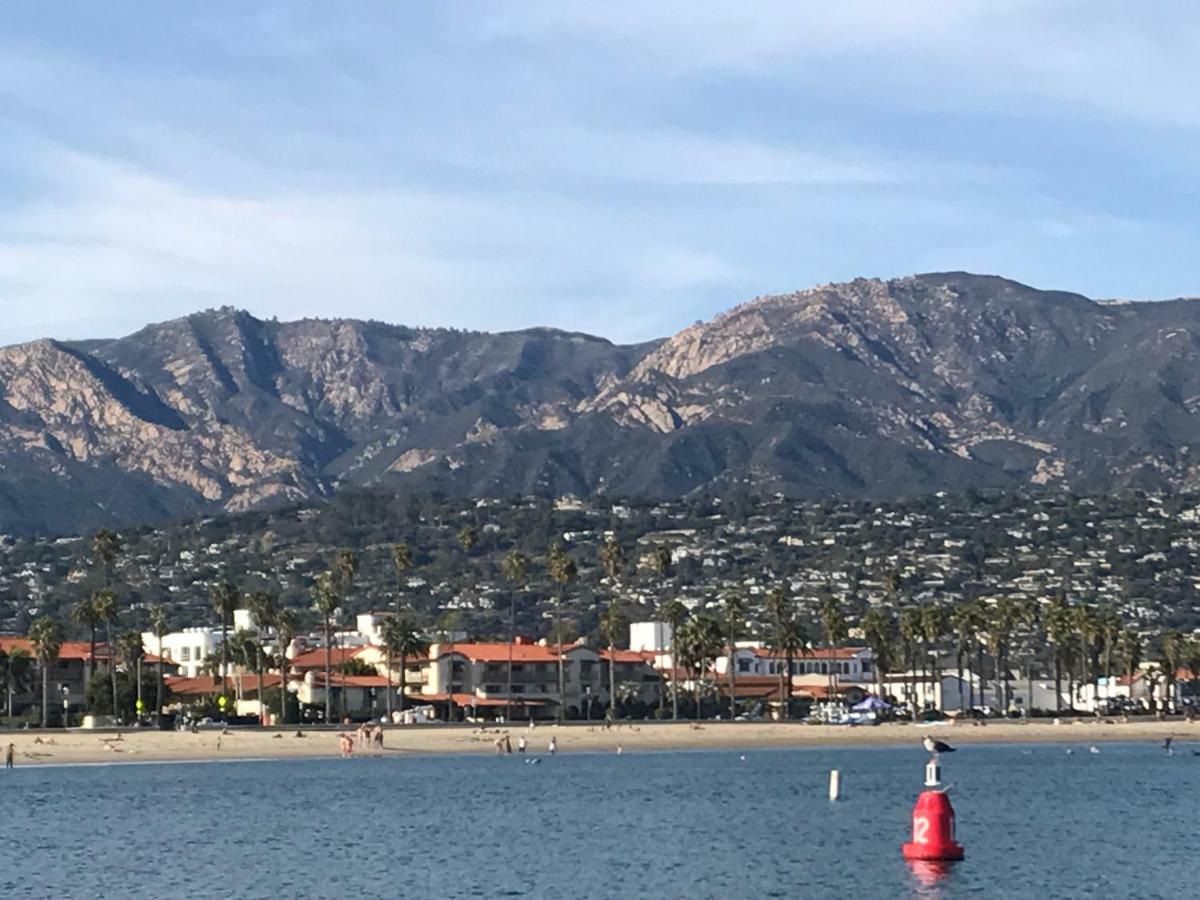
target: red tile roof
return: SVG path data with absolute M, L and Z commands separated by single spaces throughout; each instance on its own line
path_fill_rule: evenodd
M 813 648 L 793 654 L 793 659 L 824 659 L 847 660 L 855 659 L 866 651 L 866 647 L 846 647 L 830 648 L 824 647 L 822 648 Z M 752 653 L 759 658 L 770 659 L 785 659 L 787 655 L 765 647 L 752 648 Z
M 90 656 L 90 643 L 86 641 L 65 641 L 60 649 L 59 660 L 87 660 Z M 0 650 L 7 654 L 18 648 L 25 651 L 31 656 L 36 656 L 33 649 L 32 643 L 27 637 L 13 636 L 0 637 Z M 107 648 L 101 644 L 97 644 L 95 657 L 97 661 L 107 661 L 109 657 Z
M 558 648 L 529 643 L 483 642 L 459 643 L 439 645 L 439 658 L 452 653 L 460 655 L 473 662 L 508 662 L 510 651 L 513 662 L 525 663 L 532 662 L 557 663 L 559 657 Z M 587 649 L 574 645 L 566 645 L 561 648 L 564 655 L 576 649 Z
M 317 648 L 300 653 L 289 661 L 290 668 L 296 670 L 315 669 L 325 669 L 325 648 Z M 355 658 L 368 647 L 333 647 L 330 652 L 331 666 L 338 666 Z
M 222 693 L 222 682 L 214 680 L 211 674 L 193 677 L 167 677 L 163 680 L 173 694 L 185 696 L 208 696 Z M 226 675 L 223 682 L 225 693 L 237 693 L 239 679 L 243 695 L 258 693 L 258 675 Z M 263 688 L 268 689 L 279 686 L 281 680 L 279 675 L 267 673 L 263 679 Z
M 612 655 L 616 663 L 645 663 L 652 666 L 657 655 L 654 651 L 641 651 L 617 649 L 612 651 Z M 600 655 L 603 660 L 607 661 L 611 652 L 606 648 L 600 651 Z

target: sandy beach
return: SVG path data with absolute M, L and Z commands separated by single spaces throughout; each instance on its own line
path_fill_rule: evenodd
M 529 741 L 530 752 L 544 754 L 551 735 L 557 739 L 559 752 L 615 752 L 619 744 L 625 752 L 753 748 L 916 745 L 928 733 L 955 743 L 1053 742 L 1087 744 L 1109 741 L 1161 742 L 1168 735 L 1180 742 L 1196 742 L 1200 750 L 1200 723 L 1144 721 L 1122 723 L 1109 720 L 1065 719 L 1057 726 L 1047 719 L 1034 722 L 990 722 L 985 725 L 939 723 L 932 727 L 898 723 L 871 727 L 819 726 L 796 723 L 735 723 L 707 722 L 696 728 L 687 723 L 631 723 L 607 731 L 597 724 L 539 725 L 531 731 L 524 726 L 479 728 L 470 726 L 397 727 L 386 730 L 384 751 L 366 750 L 361 756 L 408 756 L 438 754 L 493 754 L 495 739 L 509 733 L 514 749 L 521 734 Z M 119 731 L 14 731 L 0 736 L 0 744 L 14 743 L 16 765 L 152 762 L 339 757 L 338 733 L 331 730 L 304 730 L 301 738 L 292 730 L 208 730 L 197 733 L 128 729 Z

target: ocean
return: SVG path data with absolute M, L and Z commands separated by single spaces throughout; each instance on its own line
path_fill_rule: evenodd
M 0 873 L 0 897 L 69 898 L 719 898 L 1144 898 L 1197 896 L 1192 839 L 1200 798 L 1200 760 L 1185 744 L 1171 757 L 1154 744 L 1101 744 L 1099 754 L 1060 745 L 974 745 L 942 758 L 967 858 L 944 873 L 915 872 L 900 856 L 927 756 L 919 747 L 543 756 L 536 766 L 515 757 L 413 757 L 25 768 L 0 773 L 6 861 Z M 828 801 L 828 772 L 842 772 L 842 800 Z

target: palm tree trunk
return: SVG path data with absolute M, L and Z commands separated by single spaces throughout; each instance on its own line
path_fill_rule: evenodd
M 1057 646 L 1054 648 L 1054 675 L 1055 685 L 1056 713 L 1061 714 L 1062 710 L 1062 699 L 1061 695 L 1062 679 L 1062 661 L 1061 654 Z
M 41 664 L 42 672 L 42 728 L 48 728 L 49 719 L 48 692 L 48 666 L 46 662 L 42 660 Z
M 406 689 L 407 685 L 406 664 L 406 660 L 407 654 L 403 652 L 400 655 L 399 695 L 399 701 L 400 711 L 403 712 L 406 707 Z
M 392 684 L 393 656 L 390 644 L 387 648 L 386 668 L 387 672 L 387 686 L 385 694 L 385 710 L 389 725 L 392 721 L 393 704 L 392 701 Z
M 557 718 L 560 723 L 565 720 L 565 677 L 563 657 L 562 613 L 563 589 L 560 588 L 555 612 L 556 621 L 558 695 L 559 702 Z
M 96 628 L 95 624 L 90 624 L 90 639 L 89 666 L 88 677 L 89 681 L 94 677 L 95 673 L 96 635 Z
M 617 686 L 615 678 L 615 648 L 610 639 L 609 650 L 609 669 L 610 691 L 610 707 L 613 719 L 618 718 L 617 697 Z
M 158 726 L 162 724 L 163 693 L 164 687 L 164 665 L 162 653 L 161 638 L 159 639 L 157 672 L 156 685 L 156 714 L 155 719 Z
M 330 724 L 332 711 L 331 656 L 331 629 L 330 618 L 327 613 L 324 618 L 324 633 L 325 642 L 324 662 L 325 686 L 324 707 L 325 723 Z
M 677 669 L 678 665 L 677 656 L 677 643 L 675 638 L 674 627 L 672 631 L 671 650 L 671 683 L 672 705 L 672 719 L 677 721 L 679 717 L 678 688 L 677 679 Z
M 957 681 L 959 698 L 959 704 L 960 712 L 962 712 L 963 690 L 963 674 L 964 670 L 962 649 L 959 647 L 956 653 Z
M 736 674 L 735 670 L 736 662 L 733 639 L 733 633 L 731 628 L 730 633 L 730 648 L 728 658 L 728 678 L 729 694 L 730 722 L 736 719 L 736 695 L 735 691 L 736 681 Z
M 112 638 L 111 622 L 106 624 L 106 638 L 108 645 L 109 665 L 114 718 L 118 718 L 118 698 L 116 674 L 116 658 L 115 649 Z
M 259 704 L 259 712 L 260 726 L 265 724 L 264 720 L 265 716 L 265 705 L 264 701 L 265 689 L 264 685 L 265 671 L 262 648 L 260 643 L 256 649 L 256 661 L 258 681 L 257 692 Z
M 510 599 L 509 638 L 507 669 L 506 704 L 506 722 L 511 722 L 513 718 L 512 711 L 513 679 L 513 646 L 515 642 L 515 594 Z

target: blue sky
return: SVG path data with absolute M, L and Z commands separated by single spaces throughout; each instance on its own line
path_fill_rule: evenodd
M 544 324 L 631 340 L 661 336 L 751 297 L 864 275 L 887 277 L 941 269 L 984 271 L 1099 297 L 1153 298 L 1199 294 L 1200 176 L 1200 9 L 1189 3 L 1140 4 L 1041 0 L 733 4 L 723 0 L 383 3 L 171 4 L 18 2 L 6 4 L 0 36 L 0 341 L 115 335 L 206 307 L 233 304 L 263 316 L 358 316 L 409 324 L 504 329 Z

